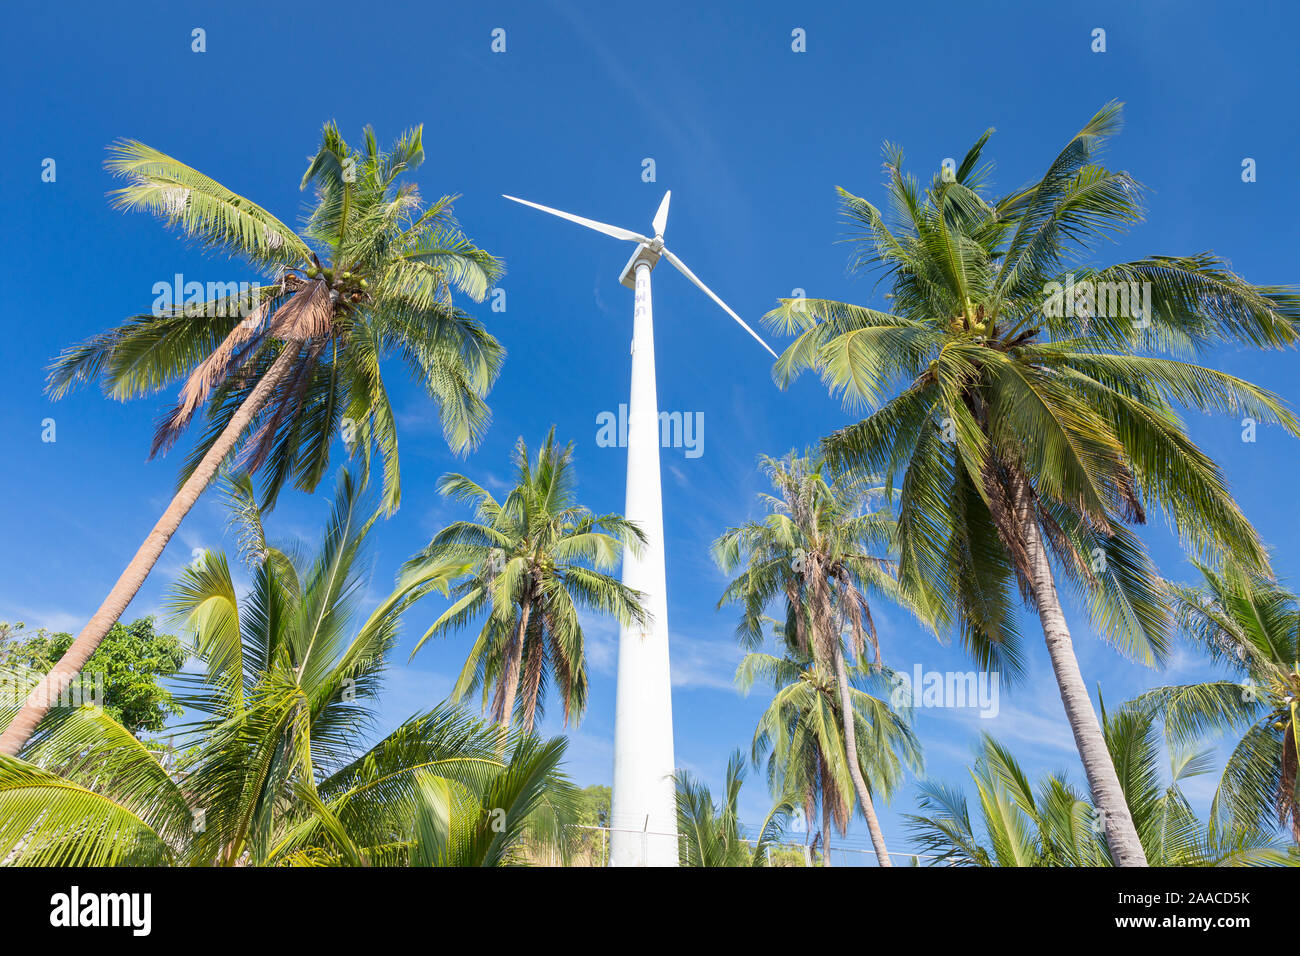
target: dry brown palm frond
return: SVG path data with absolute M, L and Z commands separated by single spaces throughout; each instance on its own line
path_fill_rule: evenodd
M 517 617 L 509 624 L 509 637 L 502 651 L 502 657 L 503 665 L 497 675 L 495 689 L 489 711 L 489 717 L 494 722 L 499 723 L 506 719 L 505 708 L 505 700 L 509 663 L 512 659 L 517 645 L 522 638 L 519 634 L 519 621 Z
M 1136 480 L 1130 468 L 1125 465 L 1119 469 L 1118 478 L 1119 482 L 1117 490 L 1120 497 L 1121 512 L 1128 523 L 1141 525 L 1146 523 L 1146 511 L 1141 495 L 1137 488 Z
M 206 403 L 213 390 L 225 382 L 232 372 L 242 367 L 261 347 L 267 338 L 277 338 L 291 342 L 304 342 L 309 339 L 326 337 L 332 328 L 333 309 L 327 284 L 320 280 L 305 282 L 294 276 L 284 276 L 280 288 L 292 292 L 291 298 L 267 318 L 276 296 L 266 298 L 228 334 L 224 341 L 192 371 L 183 385 L 176 406 L 157 426 L 150 456 L 169 450 L 184 431 L 197 411 Z
M 800 655 L 806 655 L 809 651 L 805 618 L 798 585 L 793 577 L 786 583 L 786 594 L 789 605 L 794 610 L 795 624 L 794 634 L 795 638 L 795 647 Z
M 1085 556 L 1063 530 L 1053 514 L 1047 509 L 1040 506 L 1035 510 L 1042 534 L 1050 552 L 1056 559 L 1064 575 L 1072 580 L 1081 580 L 1091 587 L 1097 586 L 1099 580 L 1091 565 L 1089 558 Z
M 271 320 L 268 331 L 276 337 L 288 341 L 306 342 L 310 339 L 327 336 L 333 327 L 333 305 L 328 286 L 323 280 L 317 279 L 308 283 L 275 313 Z
M 555 686 L 559 690 L 563 709 L 563 723 L 567 727 L 571 717 L 573 692 L 576 676 L 566 655 L 560 652 L 552 638 L 550 660 Z
M 187 427 L 196 411 L 205 404 L 213 389 L 223 383 L 233 370 L 238 368 L 257 350 L 265 336 L 265 320 L 273 298 L 267 298 L 227 334 L 222 343 L 200 362 L 190 374 L 182 387 L 176 404 L 168 415 L 161 420 L 156 430 L 149 458 L 170 449 Z
M 272 453 L 281 424 L 298 408 L 310 384 L 318 360 L 329 340 L 323 339 L 308 346 L 305 356 L 298 359 L 288 380 L 280 384 L 268 405 L 272 409 L 245 444 L 243 452 L 239 455 L 239 466 L 251 472 L 256 472 Z M 290 341 L 283 348 L 298 350 L 298 343 Z
M 847 573 L 841 570 L 838 575 L 843 612 L 850 625 L 850 646 L 855 658 L 860 657 L 868 643 L 873 651 L 874 664 L 878 666 L 882 664 L 882 659 L 878 637 L 869 605 L 865 597 L 852 582 Z
M 1014 465 L 1000 467 L 996 459 L 990 457 L 983 464 L 982 475 L 990 517 L 1006 548 L 1020 585 L 1021 594 L 1028 599 L 1030 593 L 1028 583 L 1031 577 L 1030 563 L 1023 528 L 1027 515 L 1034 509 L 1036 496 L 1030 483 L 1023 473 Z
M 545 658 L 545 614 L 544 609 L 539 613 L 535 613 L 530 619 L 522 657 L 519 693 L 522 715 L 521 726 L 526 730 L 531 730 L 534 722 L 541 692 Z

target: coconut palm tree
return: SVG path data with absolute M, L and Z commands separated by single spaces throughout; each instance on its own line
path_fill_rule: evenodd
M 680 865 L 695 867 L 756 867 L 766 865 L 769 850 L 783 835 L 793 806 L 787 802 L 777 802 L 767 816 L 753 841 L 746 840 L 739 818 L 738 802 L 745 775 L 744 758 L 738 749 L 731 755 L 727 767 L 722 805 L 716 805 L 708 788 L 686 771 L 678 771 L 674 776 Z
M 587 689 L 584 633 L 578 610 L 585 607 L 625 622 L 644 620 L 639 594 L 605 572 L 617 567 L 624 545 L 638 547 L 646 540 L 640 530 L 617 514 L 595 515 L 576 501 L 572 443 L 557 448 L 553 427 L 534 458 L 521 437 L 514 451 L 515 483 L 502 502 L 466 476 L 448 473 L 438 484 L 441 494 L 474 504 L 476 520 L 453 522 L 436 534 L 427 547 L 405 564 L 394 598 L 409 606 L 431 591 L 447 572 L 459 579 L 452 592 L 455 600 L 417 642 L 412 657 L 431 637 L 464 628 L 484 614 L 482 626 L 452 691 L 453 701 L 479 690 L 493 720 L 508 728 L 517 716 L 524 731 L 530 731 L 543 710 L 545 687 L 553 682 L 563 705 L 565 721 L 582 716 Z
M 978 803 L 978 819 L 974 820 L 965 794 L 959 789 L 933 780 L 920 784 L 920 813 L 907 818 L 920 850 L 936 856 L 932 865 L 1061 867 L 1115 865 L 1100 831 L 1098 814 L 1078 790 L 1059 774 L 1044 774 L 1035 788 L 1012 753 L 988 734 L 983 735 L 972 772 Z M 1112 716 L 1103 715 L 1108 746 L 1115 761 L 1128 804 L 1150 865 L 1179 866 L 1300 865 L 1300 857 L 1280 845 L 1263 830 L 1245 827 L 1229 836 L 1218 834 L 1198 820 L 1181 788 L 1184 781 L 1211 771 L 1213 753 L 1174 747 L 1166 753 L 1159 729 L 1151 716 L 1128 706 Z M 1167 772 L 1160 769 L 1167 756 Z
M 573 789 L 559 769 L 565 742 L 513 734 L 503 757 L 497 730 L 444 705 L 414 716 L 369 748 L 362 741 L 373 722 L 387 656 L 397 636 L 398 606 L 387 601 L 349 638 L 353 607 L 365 584 L 361 550 L 374 517 L 362 520 L 358 485 L 344 472 L 321 550 L 307 563 L 260 560 L 245 600 L 238 600 L 226 555 L 212 551 L 183 574 L 172 595 L 172 607 L 193 633 L 196 653 L 205 665 L 184 703 L 202 719 L 181 729 L 178 749 L 191 755 L 167 765 L 104 712 L 89 708 L 63 709 L 44 724 L 21 758 L 0 757 L 0 858 L 16 864 L 363 865 L 497 865 L 517 859 L 525 842 L 558 842 L 572 810 Z M 251 538 L 264 542 L 259 523 Z
M 1232 499 L 1220 468 L 1188 437 L 1176 410 L 1178 406 L 1275 422 L 1297 435 L 1300 424 L 1276 395 L 1230 375 L 1163 353 L 1192 352 L 1228 339 L 1268 348 L 1295 343 L 1300 326 L 1300 298 L 1287 288 L 1252 286 L 1211 255 L 1148 258 L 1101 268 L 1069 268 L 1100 239 L 1115 234 L 1141 218 L 1141 188 L 1127 173 L 1108 170 L 1094 161 L 1102 144 L 1120 125 L 1120 106 L 1112 102 L 1096 114 L 1031 185 L 998 198 L 983 188 L 989 168 L 980 161 L 990 130 L 925 189 L 902 170 L 902 151 L 886 145 L 890 221 L 867 200 L 840 190 L 845 213 L 858 228 L 855 266 L 877 270 L 889 286 L 891 312 L 828 300 L 785 300 L 768 322 L 799 335 L 775 366 L 782 384 L 808 369 L 817 369 L 832 391 L 873 409 L 868 417 L 823 439 L 822 451 L 836 468 L 882 475 L 899 493 L 900 580 L 927 589 L 937 619 L 952 626 L 980 663 L 1013 677 L 1023 665 L 1016 611 L 1020 594 L 1036 609 L 1065 709 L 1096 805 L 1105 810 L 1108 844 L 1122 865 L 1141 865 L 1144 858 L 1080 672 L 1057 589 L 1059 574 L 1080 590 L 1101 633 L 1125 652 L 1148 665 L 1164 657 L 1169 635 L 1157 575 L 1140 540 L 1128 529 L 1159 507 L 1182 540 L 1203 556 L 1232 552 L 1254 568 L 1268 565 L 1262 542 Z
M 477 443 L 490 417 L 484 399 L 505 354 L 496 340 L 451 301 L 453 287 L 479 301 L 503 272 L 502 263 L 467 240 L 452 217 L 452 197 L 445 196 L 425 208 L 414 185 L 397 181 L 424 160 L 421 128 L 408 131 L 387 154 L 379 149 L 373 131 L 366 129 L 364 148 L 355 151 L 330 123 L 301 183 L 315 188 L 315 204 L 299 233 L 261 207 L 163 152 L 131 140 L 111 146 L 107 168 L 127 184 L 113 195 L 118 208 L 144 210 L 210 250 L 243 260 L 266 277 L 264 286 L 140 315 L 63 353 L 52 366 L 48 388 L 57 399 L 79 384 L 100 379 L 107 393 L 120 400 L 146 395 L 183 378 L 179 401 L 157 426 L 152 454 L 171 448 L 205 404 L 210 424 L 189 457 L 172 501 L 72 645 L 0 736 L 0 753 L 15 755 L 136 594 L 182 521 L 223 464 L 237 457 L 250 472 L 266 467 L 265 505 L 270 505 L 286 481 L 311 492 L 327 470 L 333 437 L 341 430 L 349 452 L 360 454 L 368 470 L 372 448 L 383 460 L 383 505 L 390 514 L 401 501 L 396 424 L 381 369 L 381 359 L 398 356 L 438 404 L 447 440 L 458 451 Z
M 1273 820 L 1288 826 L 1293 840 L 1300 844 L 1300 784 L 1297 780 L 1297 754 L 1300 750 L 1300 602 L 1277 582 L 1229 561 L 1219 571 L 1198 564 L 1203 583 L 1196 587 L 1172 584 L 1169 591 L 1179 631 L 1237 678 L 1157 688 L 1140 695 L 1134 705 L 1162 719 L 1168 733 L 1182 744 L 1211 733 L 1230 733 L 1236 738 L 1212 806 L 1211 823 L 1223 830 L 1266 827 Z
M 781 656 L 759 652 L 747 653 L 736 671 L 735 684 L 747 695 L 757 680 L 771 685 L 775 694 L 756 727 L 751 753 L 756 766 L 766 759 L 768 784 L 774 799 L 802 806 L 808 820 L 822 819 L 820 842 L 828 866 L 831 832 L 845 833 L 855 804 L 855 788 L 848 764 L 841 709 L 843 705 L 835 677 L 817 666 L 808 648 L 801 650 L 780 625 L 775 625 L 776 638 L 785 653 Z M 858 762 L 875 795 L 888 800 L 897 789 L 905 766 L 920 772 L 922 751 L 906 715 L 892 710 L 886 692 L 892 683 L 892 676 L 885 668 L 846 665 Z
M 741 643 L 754 650 L 762 644 L 765 609 L 774 601 L 785 600 L 785 634 L 792 636 L 791 646 L 809 657 L 820 674 L 818 680 L 839 694 L 846 762 L 880 865 L 891 866 L 869 788 L 861 766 L 844 645 L 846 633 L 853 661 L 859 660 L 869 641 L 879 664 L 879 647 L 867 597 L 871 591 L 901 600 L 888 560 L 872 552 L 889 548 L 894 526 L 888 508 L 873 507 L 880 490 L 858 478 L 829 479 L 822 459 L 790 453 L 781 461 L 765 456 L 760 461 L 777 494 L 760 496 L 770 512 L 765 519 L 727 530 L 713 545 L 715 559 L 727 575 L 744 569 L 728 586 L 718 604 L 740 603 L 743 610 L 736 634 Z

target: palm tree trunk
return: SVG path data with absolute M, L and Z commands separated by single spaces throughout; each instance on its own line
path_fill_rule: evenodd
M 831 817 L 829 801 L 823 800 L 822 840 L 823 866 L 828 867 L 832 866 L 830 854 Z
M 874 805 L 860 766 L 847 670 L 840 642 L 835 640 L 833 651 L 849 769 L 867 824 L 873 847 L 880 867 L 891 867 L 892 863 L 886 848 L 884 836 L 874 809 Z
M 834 621 L 829 586 L 823 566 L 818 560 L 810 569 L 814 593 L 815 632 L 813 644 L 815 658 L 829 652 L 834 667 L 840 704 L 848 767 L 880 866 L 886 867 L 892 866 L 870 793 L 860 766 L 847 669 L 844 661 L 840 629 Z
M 509 729 L 513 718 L 513 712 L 519 684 L 523 649 L 531 611 L 531 600 L 526 599 L 521 606 L 519 625 L 514 640 L 509 648 L 505 670 L 502 675 L 502 689 L 501 708 L 498 714 L 498 722 L 503 731 Z
M 1073 650 L 1072 640 L 1059 599 L 1047 553 L 1032 509 L 1021 504 L 1021 523 L 1031 586 L 1062 701 L 1089 784 L 1094 806 L 1102 813 L 1107 843 L 1117 866 L 1147 866 L 1147 859 L 1131 816 L 1100 725 L 1092 705 Z
M 22 707 L 0 736 L 0 754 L 16 756 L 29 739 L 52 704 L 67 689 L 113 625 L 119 619 L 141 587 L 180 524 L 217 473 L 222 462 L 235 448 L 241 435 L 261 410 L 280 383 L 289 375 L 299 351 L 296 343 L 290 341 L 249 394 L 216 441 L 181 487 L 100 606 L 59 661 L 31 692 Z
M 1300 753 L 1300 702 L 1293 699 L 1290 704 L 1290 719 L 1285 728 L 1283 736 L 1283 749 L 1281 761 L 1281 782 L 1278 805 L 1283 811 L 1283 823 L 1289 814 L 1291 835 L 1296 844 L 1300 844 L 1300 801 L 1295 800 L 1298 757 Z

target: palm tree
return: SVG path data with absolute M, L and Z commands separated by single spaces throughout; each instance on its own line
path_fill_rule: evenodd
M 935 855 L 934 865 L 1065 867 L 1116 865 L 1099 832 L 1097 812 L 1067 780 L 1057 774 L 1044 774 L 1035 788 L 1012 753 L 989 735 L 984 734 L 971 772 L 978 801 L 978 827 L 973 820 L 966 796 L 960 789 L 929 780 L 920 786 L 920 814 L 907 817 L 921 851 Z M 1263 830 L 1245 827 L 1226 837 L 1198 820 L 1181 787 L 1184 781 L 1210 771 L 1213 753 L 1174 747 L 1166 754 L 1153 717 L 1127 705 L 1113 716 L 1103 716 L 1108 747 L 1115 761 L 1127 802 L 1151 866 L 1300 865 L 1300 856 L 1280 846 Z M 1161 764 L 1167 755 L 1169 771 L 1162 773 Z
M 936 176 L 927 191 L 902 171 L 902 151 L 886 146 L 887 191 L 897 221 L 890 223 L 872 203 L 840 190 L 845 213 L 859 227 L 856 266 L 877 269 L 890 285 L 891 312 L 827 300 L 785 300 L 767 319 L 798 336 L 776 364 L 781 382 L 815 368 L 834 392 L 875 409 L 868 417 L 823 439 L 822 450 L 835 468 L 884 475 L 891 491 L 899 474 L 900 580 L 928 590 L 939 622 L 953 625 L 981 665 L 1013 676 L 1023 668 L 1016 617 L 1017 591 L 1036 609 L 1067 715 L 1096 805 L 1105 810 L 1108 843 L 1122 865 L 1142 865 L 1144 858 L 1083 681 L 1056 587 L 1061 573 L 1086 597 L 1094 621 L 1107 638 L 1144 664 L 1163 658 L 1169 634 L 1156 572 L 1129 524 L 1141 524 L 1152 507 L 1162 508 L 1182 540 L 1204 556 L 1233 552 L 1251 567 L 1268 566 L 1262 542 L 1230 496 L 1222 471 L 1187 435 L 1175 407 L 1243 415 L 1300 433 L 1300 425 L 1276 395 L 1232 376 L 1159 353 L 1196 350 L 1229 339 L 1270 347 L 1294 343 L 1300 328 L 1300 298 L 1286 288 L 1251 286 L 1213 256 L 1153 257 L 1103 268 L 1067 270 L 1066 263 L 1141 217 L 1140 187 L 1130 176 L 1095 164 L 1098 149 L 1119 127 L 1120 105 L 1111 103 L 1095 115 L 1033 184 L 997 199 L 980 189 L 990 168 L 979 161 L 991 130 L 980 137 L 955 170 Z
M 589 608 L 624 622 L 644 620 L 639 594 L 604 572 L 615 568 L 625 545 L 639 547 L 645 540 L 641 531 L 617 514 L 595 515 L 576 502 L 571 445 L 556 447 L 553 427 L 533 459 L 521 437 L 514 452 L 515 484 L 502 502 L 463 474 L 448 474 L 440 480 L 440 493 L 474 505 L 476 521 L 454 521 L 435 535 L 428 546 L 405 565 L 394 597 L 409 605 L 434 589 L 429 582 L 449 573 L 460 579 L 453 589 L 455 600 L 418 641 L 412 656 L 434 635 L 464 628 L 486 611 L 486 617 L 451 694 L 454 701 L 480 689 L 485 707 L 492 692 L 491 718 L 506 729 L 517 715 L 524 730 L 530 732 L 543 708 L 545 687 L 553 682 L 560 697 L 566 721 L 582 716 L 587 690 L 584 633 L 578 609 Z
M 175 496 L 94 615 L 0 737 L 0 753 L 16 754 L 137 593 L 177 528 L 224 463 L 238 457 L 250 472 L 266 466 L 265 505 L 269 507 L 286 481 L 311 492 L 327 470 L 333 436 L 341 429 L 350 454 L 360 453 L 368 471 L 371 448 L 383 458 L 384 507 L 390 514 L 401 501 L 396 423 L 381 371 L 381 358 L 396 355 L 439 404 L 446 438 L 456 451 L 478 443 L 490 416 L 483 399 L 499 371 L 504 351 L 476 320 L 452 305 L 452 287 L 479 301 L 504 271 L 501 262 L 468 241 L 455 224 L 448 195 L 424 209 L 416 187 L 396 181 L 424 160 L 421 127 L 407 132 L 387 154 L 379 150 L 373 131 L 366 129 L 364 150 L 353 150 L 330 123 L 301 184 L 315 186 L 316 201 L 300 235 L 264 209 L 201 173 L 144 144 L 127 140 L 110 148 L 109 169 L 128 183 L 114 194 L 118 208 L 143 210 L 215 252 L 243 259 L 269 278 L 253 291 L 138 316 L 63 353 L 50 370 L 49 389 L 57 399 L 79 384 L 99 378 L 110 396 L 123 400 L 147 394 L 183 378 L 178 404 L 158 424 L 152 454 L 172 447 L 205 403 L 210 424 L 187 461 Z
M 414 716 L 369 748 L 361 743 L 374 718 L 387 657 L 396 639 L 399 610 L 387 601 L 349 639 L 351 612 L 367 578 L 360 564 L 363 543 L 374 518 L 361 520 L 358 485 L 344 472 L 321 550 L 300 567 L 265 545 L 259 518 L 250 531 L 259 559 L 248 595 L 238 601 L 226 555 L 209 551 L 200 565 L 183 572 L 171 602 L 194 635 L 196 652 L 205 665 L 185 703 L 203 718 L 181 730 L 179 749 L 194 748 L 179 764 L 166 765 L 108 715 L 90 708 L 63 709 L 46 722 L 20 758 L 0 756 L 0 858 L 16 864 L 73 865 L 498 865 L 518 859 L 528 842 L 559 843 L 572 811 L 573 789 L 558 768 L 566 742 L 512 734 L 506 755 L 500 756 L 497 730 L 444 705 Z
M 829 866 L 831 831 L 846 832 L 855 802 L 855 789 L 848 765 L 841 710 L 843 702 L 835 678 L 818 667 L 808 649 L 801 650 L 778 624 L 775 633 L 785 653 L 781 656 L 758 652 L 748 653 L 737 669 L 735 683 L 747 695 L 757 679 L 771 684 L 776 694 L 758 722 L 752 746 L 752 758 L 757 765 L 766 758 L 769 787 L 776 800 L 801 805 L 808 819 L 817 819 L 820 805 L 822 853 Z M 887 698 L 877 693 L 890 687 L 892 675 L 885 669 L 854 665 L 847 667 L 858 765 L 865 768 L 874 792 L 888 800 L 901 780 L 904 764 L 917 772 L 921 769 L 920 746 L 907 719 L 890 708 Z
M 1170 598 L 1180 631 L 1238 678 L 1156 688 L 1141 695 L 1134 705 L 1163 719 L 1167 732 L 1178 742 L 1188 742 L 1211 732 L 1228 732 L 1236 738 L 1213 803 L 1211 822 L 1222 829 L 1266 827 L 1272 819 L 1288 825 L 1293 840 L 1300 844 L 1300 784 L 1297 780 L 1297 754 L 1300 750 L 1300 602 L 1277 582 L 1229 561 L 1219 571 L 1198 564 L 1203 580 L 1199 587 L 1170 585 Z
M 715 805 L 709 789 L 685 770 L 675 773 L 677 823 L 680 865 L 695 867 L 757 867 L 766 865 L 769 850 L 782 836 L 792 808 L 789 803 L 778 802 L 765 819 L 754 841 L 746 840 L 739 819 L 738 801 L 745 774 L 744 761 L 739 749 L 731 755 L 727 767 L 722 805 Z
M 853 660 L 857 661 L 870 641 L 879 664 L 879 646 L 865 593 L 872 590 L 899 600 L 899 592 L 888 561 L 871 553 L 873 548 L 887 548 L 894 530 L 888 509 L 870 508 L 879 490 L 861 479 L 828 479 L 822 458 L 800 457 L 792 452 L 780 461 L 766 456 L 760 459 L 777 495 L 761 495 L 771 513 L 763 520 L 727 530 L 714 544 L 715 559 L 726 574 L 745 568 L 726 588 L 718 607 L 735 602 L 744 606 L 736 637 L 752 650 L 762 645 L 764 612 L 771 601 L 784 599 L 786 607 L 785 634 L 793 636 L 792 646 L 808 656 L 820 674 L 818 680 L 838 691 L 847 765 L 881 867 L 891 865 L 860 759 L 843 640 L 846 628 Z

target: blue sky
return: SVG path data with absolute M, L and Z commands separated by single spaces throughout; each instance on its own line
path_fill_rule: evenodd
M 167 501 L 182 454 L 146 462 L 153 423 L 173 393 L 121 405 L 87 389 L 53 406 L 43 394 L 43 369 L 61 348 L 150 307 L 153 284 L 179 273 L 198 281 L 256 279 L 243 265 L 203 256 L 146 218 L 109 209 L 103 147 L 120 136 L 142 140 L 195 166 L 292 222 L 303 208 L 297 184 L 324 121 L 335 118 L 351 139 L 373 123 L 382 142 L 423 121 L 427 159 L 416 177 L 426 197 L 461 192 L 456 210 L 469 234 L 508 262 L 505 313 L 477 308 L 510 352 L 491 402 L 496 418 L 482 447 L 463 460 L 447 452 L 431 405 L 393 369 L 390 378 L 401 425 L 404 507 L 375 533 L 372 599 L 385 594 L 398 565 L 456 512 L 436 495 L 437 476 L 457 469 L 499 488 L 518 435 L 536 443 L 550 425 L 575 444 L 582 499 L 597 512 L 622 510 L 624 453 L 596 445 L 596 416 L 626 400 L 632 294 L 617 282 L 630 247 L 501 200 L 503 191 L 641 231 L 667 188 L 674 196 L 667 235 L 674 250 L 751 324 L 792 290 L 884 307 L 871 282 L 848 276 L 834 186 L 879 198 L 881 141 L 897 141 L 923 176 L 994 125 L 995 186 L 1010 190 L 1040 173 L 1066 139 L 1107 99 L 1126 100 L 1127 125 L 1108 157 L 1150 187 L 1148 221 L 1101 255 L 1104 261 L 1215 250 L 1252 282 L 1293 283 L 1300 216 L 1291 167 L 1299 150 L 1292 41 L 1300 16 L 1284 3 L 1239 8 L 1191 3 L 924 4 L 618 3 L 418 4 L 395 10 L 323 1 L 305 15 L 251 3 L 139 3 L 129 16 L 92 3 L 10 5 L 2 45 L 9 169 L 3 178 L 6 354 L 0 417 L 9 451 L 0 479 L 0 618 L 75 630 L 94 609 Z M 654 287 L 660 408 L 704 414 L 704 454 L 662 453 L 678 764 L 717 784 L 731 749 L 747 746 L 765 697 L 732 691 L 734 615 L 713 610 L 724 583 L 706 550 L 719 531 L 757 514 L 757 456 L 808 444 L 851 417 L 811 377 L 782 392 L 771 383 L 767 354 L 680 276 L 660 269 Z M 1029 680 L 1003 692 L 998 718 L 936 709 L 918 718 L 930 775 L 961 783 L 976 734 L 986 728 L 1010 744 L 1033 770 L 1062 769 L 1083 783 L 1044 652 L 1034 642 Z M 1300 518 L 1290 499 L 1297 444 L 1274 428 L 1243 444 L 1238 421 L 1196 417 L 1192 434 L 1226 469 L 1244 509 L 1275 547 L 1280 574 L 1300 578 Z M 592 687 L 588 716 L 572 734 L 570 770 L 581 784 L 610 780 L 616 628 L 596 621 L 588 632 Z M 393 669 L 383 718 L 388 725 L 443 698 L 464 656 L 465 639 L 450 638 Z M 1193 654 L 1179 654 L 1163 676 L 1125 661 L 1073 617 L 1083 675 L 1116 703 L 1150 685 L 1208 674 Z M 154 611 L 193 547 L 222 546 L 223 511 L 211 494 L 190 515 L 126 617 Z M 879 608 L 884 654 L 899 669 L 965 669 L 961 653 L 924 635 L 896 608 Z M 1300 401 L 1294 355 L 1225 351 L 1214 363 Z M 273 534 L 314 540 L 328 509 L 329 485 L 314 497 L 287 492 L 272 521 Z M 1174 578 L 1190 572 L 1170 534 L 1157 525 L 1144 533 L 1163 571 Z M 891 850 L 908 847 L 899 814 L 914 809 L 910 784 L 883 814 Z M 433 601 L 411 613 L 400 658 L 441 608 Z M 768 803 L 757 773 L 742 798 L 745 819 L 760 821 Z M 1214 782 L 1207 777 L 1189 788 L 1203 807 Z M 1242 158 L 1256 159 L 1258 181 L 1241 182 Z M 506 30 L 506 53 L 490 51 L 492 29 Z M 44 418 L 56 419 L 57 442 L 40 441 Z M 193 28 L 206 30 L 206 53 L 191 52 Z M 1106 53 L 1090 51 L 1095 27 L 1106 29 Z M 791 51 L 793 29 L 806 30 L 806 53 Z M 45 157 L 57 161 L 55 183 L 40 179 Z M 656 182 L 642 182 L 643 159 L 655 160 Z

